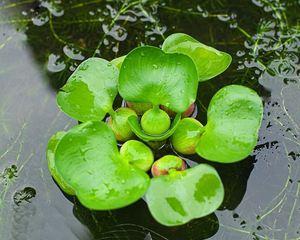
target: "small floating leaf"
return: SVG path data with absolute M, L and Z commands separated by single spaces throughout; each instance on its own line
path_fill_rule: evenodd
M 255 91 L 243 86 L 237 85 L 230 85 L 223 88 L 216 93 L 210 102 L 207 115 L 207 124 L 204 132 L 201 136 L 195 151 L 202 157 L 208 160 L 225 163 L 229 163 L 239 161 L 247 157 L 253 150 L 257 142 L 258 137 L 258 133 L 261 123 L 263 111 L 263 106 L 262 101 Z
M 118 70 L 112 63 L 100 58 L 90 58 L 80 64 L 76 70 L 70 77 L 65 85 L 62 87 L 57 96 L 57 103 L 61 110 L 71 117 L 82 122 L 93 120 L 102 120 L 107 112 L 111 110 L 114 99 L 117 94 L 118 74 Z
M 151 173 L 153 177 L 156 177 L 162 175 L 166 175 L 175 170 L 180 171 L 185 170 L 187 167 L 185 161 L 180 158 L 176 156 L 172 155 L 166 155 L 161 158 L 155 161 L 153 165 L 152 164 Z
M 150 169 L 154 160 L 154 157 L 152 152 L 150 148 L 143 143 L 139 141 L 135 140 L 130 140 L 126 142 L 125 142 L 120 149 L 120 153 L 123 159 L 127 161 L 132 165 L 146 172 Z
M 75 193 L 71 186 L 60 176 L 56 169 L 55 162 L 55 152 L 58 145 L 61 139 L 65 136 L 66 132 L 60 131 L 62 132 L 58 132 L 51 137 L 48 143 L 47 148 L 46 157 L 47 155 L 48 167 L 50 172 L 52 176 L 59 185 L 63 191 L 70 195 L 75 195 Z
M 126 101 L 151 103 L 154 105 L 163 105 L 176 112 L 183 112 L 195 101 L 196 97 L 198 84 L 196 67 L 191 59 L 185 55 L 177 53 L 169 54 L 156 47 L 145 46 L 136 48 L 127 55 L 121 67 L 119 81 L 119 90 L 120 94 Z
M 203 81 L 208 80 L 222 73 L 228 68 L 230 64 L 232 59 L 230 55 L 224 52 L 222 52 L 201 43 L 192 37 L 186 34 L 180 33 L 175 33 L 166 38 L 163 44 L 162 48 L 165 52 L 170 53 L 180 53 L 185 54 L 191 58 L 194 62 L 197 68 L 198 75 L 199 81 Z
M 200 122 L 193 118 L 185 118 L 180 121 L 180 122 L 177 128 L 174 133 L 171 137 L 171 142 L 175 150 L 180 153 L 185 154 L 195 154 L 196 152 L 196 147 L 200 137 L 204 130 L 203 126 Z
M 165 175 L 154 178 L 151 179 L 151 183 L 146 195 L 146 200 L 150 211 L 154 218 L 160 223 L 167 226 L 172 226 L 181 225 L 186 223 L 193 219 L 202 217 L 210 214 L 216 210 L 222 203 L 224 196 L 224 189 L 220 177 L 214 168 L 205 164 L 200 164 L 193 168 L 182 171 L 172 171 L 169 175 Z
M 62 137 L 56 149 L 55 156 L 55 165 L 58 173 L 68 185 L 72 187 L 81 203 L 88 208 L 98 210 L 105 210 L 114 209 L 126 206 L 136 201 L 143 196 L 149 185 L 149 176 L 143 171 L 132 166 L 122 159 L 118 150 L 117 143 L 113 132 L 104 122 L 86 122 L 74 127 Z
M 110 116 L 107 122 L 110 127 L 113 131 L 117 140 L 123 142 L 133 138 L 135 136 L 128 123 L 128 118 L 131 116 L 137 116 L 137 115 L 133 109 L 127 108 L 122 107 L 122 108 L 117 109 L 112 116 Z

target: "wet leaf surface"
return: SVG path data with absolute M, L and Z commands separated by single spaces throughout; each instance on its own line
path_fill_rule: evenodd
M 0 222 L 1 239 L 82 239 L 151 239 L 192 239 L 224 239 L 239 240 L 258 239 L 295 240 L 300 238 L 300 182 L 299 97 L 299 53 L 300 48 L 299 11 L 299 0 L 242 0 L 236 1 L 222 0 L 200 1 L 91 1 L 75 0 L 65 1 L 5 0 L 0 2 L 0 174 L 1 213 Z M 45 151 L 48 140 L 56 131 L 65 131 L 77 123 L 58 111 L 54 94 L 65 82 L 82 60 L 94 56 L 110 60 L 127 54 L 134 47 L 146 44 L 160 46 L 167 36 L 175 32 L 183 32 L 191 35 L 202 43 L 231 54 L 233 58 L 232 64 L 226 72 L 211 80 L 200 84 L 197 102 L 199 111 L 197 117 L 202 123 L 206 122 L 206 110 L 213 95 L 222 87 L 229 84 L 241 84 L 255 89 L 264 100 L 264 115 L 258 145 L 252 155 L 242 162 L 228 165 L 214 164 L 222 180 L 225 190 L 225 201 L 216 213 L 177 228 L 166 228 L 155 222 L 143 200 L 123 209 L 106 212 L 87 211 L 76 199 L 62 194 L 48 172 Z M 13 196 L 26 187 L 36 190 L 36 196 L 18 206 L 13 202 Z M 156 153 L 156 159 L 172 151 L 169 145 Z M 190 157 L 189 165 L 207 161 L 198 157 Z M 118 99 L 116 106 L 121 105 Z

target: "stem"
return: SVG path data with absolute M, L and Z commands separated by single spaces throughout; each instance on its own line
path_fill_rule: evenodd
M 153 110 L 157 111 L 160 110 L 160 105 L 158 103 L 157 105 L 153 105 Z

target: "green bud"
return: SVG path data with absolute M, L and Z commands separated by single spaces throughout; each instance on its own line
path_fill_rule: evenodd
M 152 108 L 152 104 L 150 103 L 144 103 L 132 102 L 128 102 L 127 100 L 126 104 L 129 108 L 133 109 L 138 115 L 142 115 L 148 110 Z
M 132 165 L 146 172 L 150 169 L 152 164 L 154 160 L 154 157 L 152 152 L 150 148 L 143 143 L 135 140 L 129 140 L 123 144 L 120 150 L 120 155 L 121 153 L 122 158 L 129 162 Z
M 110 126 L 114 133 L 117 140 L 123 142 L 133 138 L 134 134 L 131 129 L 127 121 L 129 116 L 137 116 L 137 115 L 132 109 L 126 108 L 119 108 L 109 117 L 108 121 L 108 125 Z
M 180 153 L 185 154 L 193 154 L 196 152 L 195 149 L 200 137 L 204 130 L 203 126 L 200 122 L 193 118 L 185 118 L 180 121 L 180 122 L 177 128 L 171 138 L 171 142 L 175 150 Z
M 186 169 L 186 163 L 180 158 L 176 156 L 172 155 L 167 155 L 163 157 L 154 162 L 153 166 L 152 164 L 151 172 L 154 177 L 156 177 L 162 175 L 166 175 L 170 173 L 170 171 L 174 170 L 178 171 L 182 171 Z
M 165 132 L 169 129 L 171 123 L 170 118 L 167 113 L 157 107 L 150 109 L 144 113 L 141 119 L 141 124 L 142 128 L 147 134 L 154 135 L 159 135 Z

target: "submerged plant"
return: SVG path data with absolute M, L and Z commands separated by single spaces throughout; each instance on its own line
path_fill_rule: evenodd
M 234 85 L 227 86 L 218 91 L 212 99 L 207 112 L 207 123 L 204 127 L 198 120 L 190 117 L 196 107 L 195 102 L 199 82 L 209 80 L 227 69 L 231 61 L 231 56 L 201 43 L 186 34 L 178 33 L 168 37 L 162 45 L 162 49 L 150 46 L 137 47 L 127 54 L 110 62 L 100 58 L 91 58 L 81 63 L 57 95 L 57 103 L 61 110 L 81 123 L 66 132 L 57 132 L 49 141 L 47 152 L 48 165 L 52 176 L 64 192 L 77 197 L 82 204 L 88 208 L 98 210 L 108 210 L 124 207 L 145 196 L 150 212 L 157 221 L 166 226 L 174 226 L 183 224 L 195 218 L 203 217 L 215 211 L 222 203 L 224 196 L 223 184 L 216 170 L 211 166 L 203 163 L 189 169 L 182 157 L 167 155 L 155 161 L 153 151 L 148 147 L 162 146 L 169 137 L 175 151 L 182 154 L 197 154 L 208 160 L 226 163 L 239 161 L 247 157 L 255 147 L 261 122 L 263 109 L 262 101 L 254 91 L 244 86 Z M 113 110 L 114 100 L 118 93 L 123 99 L 127 106 Z M 118 149 L 117 141 L 122 142 L 122 146 Z M 148 174 L 151 168 L 152 177 Z M 106 123 L 102 120 L 107 116 Z

